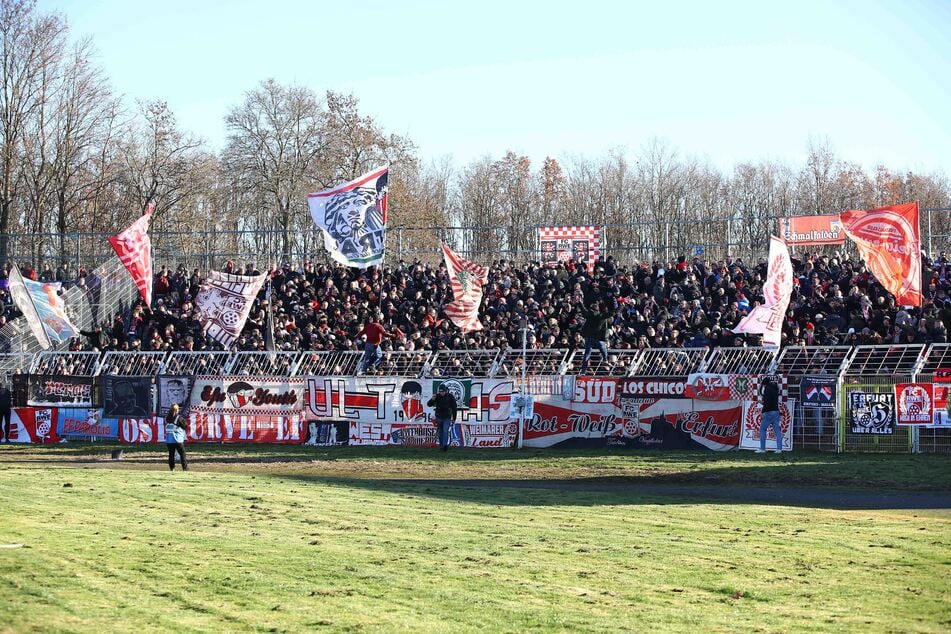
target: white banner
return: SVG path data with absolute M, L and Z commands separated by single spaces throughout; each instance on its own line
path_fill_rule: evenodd
M 763 347 L 779 347 L 781 340 L 781 329 L 786 310 L 790 300 L 793 287 L 793 271 L 788 250 L 785 243 L 779 238 L 771 236 L 767 279 L 763 288 L 765 303 L 754 308 L 733 330 L 737 333 L 763 334 Z
M 252 377 L 236 376 L 228 377 L 210 376 L 197 376 L 191 391 L 189 412 L 229 414 L 281 415 L 290 412 L 297 412 L 303 410 L 305 380 L 301 378 Z

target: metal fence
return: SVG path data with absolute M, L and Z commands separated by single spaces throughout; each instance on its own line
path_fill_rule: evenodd
M 326 260 L 322 236 L 317 228 L 287 233 L 280 230 L 222 230 L 196 227 L 186 231 L 152 231 L 155 267 L 181 265 L 205 270 L 223 265 L 225 261 L 254 261 L 259 267 L 286 262 L 296 266 L 307 260 Z M 624 262 L 647 260 L 669 260 L 680 255 L 700 254 L 707 259 L 720 259 L 728 255 L 747 259 L 764 257 L 767 235 L 753 236 L 742 230 L 743 222 L 732 217 L 712 220 L 687 222 L 650 221 L 602 225 L 602 252 Z M 481 228 L 454 226 L 390 226 L 387 238 L 387 258 L 391 261 L 419 259 L 436 261 L 442 258 L 439 240 L 446 241 L 465 257 L 485 261 L 503 258 L 519 261 L 538 260 L 539 254 L 536 239 L 538 226 Z M 8 260 L 31 264 L 41 271 L 46 264 L 54 271 L 65 261 L 76 271 L 81 266 L 92 268 L 115 256 L 106 239 L 110 234 L 89 232 L 61 234 L 8 234 Z M 945 227 L 947 222 L 939 216 L 951 213 L 949 208 L 922 209 L 922 244 L 931 253 L 951 243 L 951 234 L 933 231 L 934 226 Z M 778 229 L 778 217 L 770 217 L 767 226 L 772 233 Z M 840 249 L 852 252 L 850 244 Z
M 593 352 L 586 375 L 609 377 L 682 377 L 699 372 L 746 375 L 778 373 L 786 377 L 789 397 L 796 400 L 794 415 L 794 447 L 822 451 L 951 453 L 951 428 L 894 425 L 897 403 L 896 384 L 920 382 L 951 386 L 951 344 L 913 345 L 787 347 L 780 352 L 755 348 L 609 350 L 608 360 Z M 104 375 L 207 374 L 302 376 L 356 376 L 363 353 L 355 351 L 329 351 L 271 352 L 42 352 L 34 354 L 0 354 L 0 373 L 6 384 L 15 375 L 64 375 L 93 377 Z M 371 368 L 369 374 L 424 378 L 465 377 L 505 377 L 536 394 L 561 393 L 580 370 L 581 352 L 562 349 L 509 349 L 499 350 L 385 352 L 379 369 Z M 852 409 L 852 394 L 871 395 L 891 403 L 892 428 L 872 431 L 853 424 L 862 416 Z M 800 383 L 804 378 L 833 380 L 838 394 L 834 408 L 822 409 L 806 406 Z

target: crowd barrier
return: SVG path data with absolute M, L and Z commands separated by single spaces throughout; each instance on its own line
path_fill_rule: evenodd
M 779 378 L 784 450 L 951 452 L 951 420 L 948 397 L 951 386 L 951 347 L 944 343 L 927 346 L 884 346 L 788 348 L 777 353 L 757 348 L 621 351 L 613 359 L 593 359 L 589 373 L 577 374 L 577 359 L 567 351 L 467 351 L 463 353 L 412 353 L 392 362 L 405 373 L 353 376 L 331 371 L 315 375 L 314 369 L 355 371 L 352 362 L 360 353 L 294 353 L 285 356 L 254 353 L 139 354 L 43 353 L 30 360 L 25 372 L 10 371 L 14 394 L 11 437 L 12 442 L 113 441 L 132 444 L 164 442 L 163 418 L 172 402 L 182 405 L 188 416 L 188 442 L 435 446 L 436 430 L 427 402 L 440 385 L 446 386 L 459 404 L 459 415 L 451 430 L 451 444 L 462 447 L 532 447 L 731 450 L 759 448 L 759 382 L 766 373 Z M 453 363 L 465 354 L 470 365 Z

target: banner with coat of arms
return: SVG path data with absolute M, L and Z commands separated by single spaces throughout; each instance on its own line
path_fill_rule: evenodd
M 602 226 L 553 226 L 553 227 L 539 227 L 539 240 L 540 260 L 543 265 L 552 266 L 571 259 L 577 262 L 582 262 L 590 266 L 602 255 Z

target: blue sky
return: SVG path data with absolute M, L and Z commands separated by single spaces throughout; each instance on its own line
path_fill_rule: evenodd
M 810 139 L 827 140 L 839 156 L 870 168 L 880 162 L 897 169 L 951 172 L 951 1 L 831 2 L 535 2 L 485 0 L 477 3 L 390 0 L 381 2 L 167 0 L 151 3 L 117 0 L 40 0 L 40 10 L 63 12 L 77 36 L 91 36 L 114 88 L 129 100 L 159 98 L 167 100 L 183 126 L 220 148 L 225 140 L 223 117 L 246 93 L 266 78 L 304 85 L 319 93 L 329 89 L 354 94 L 384 129 L 412 137 L 424 159 L 450 155 L 458 166 L 486 154 L 498 156 L 510 149 L 539 161 L 544 157 L 599 156 L 614 148 L 635 153 L 652 138 L 659 138 L 683 154 L 697 156 L 726 171 L 741 161 L 777 160 L 800 166 Z

